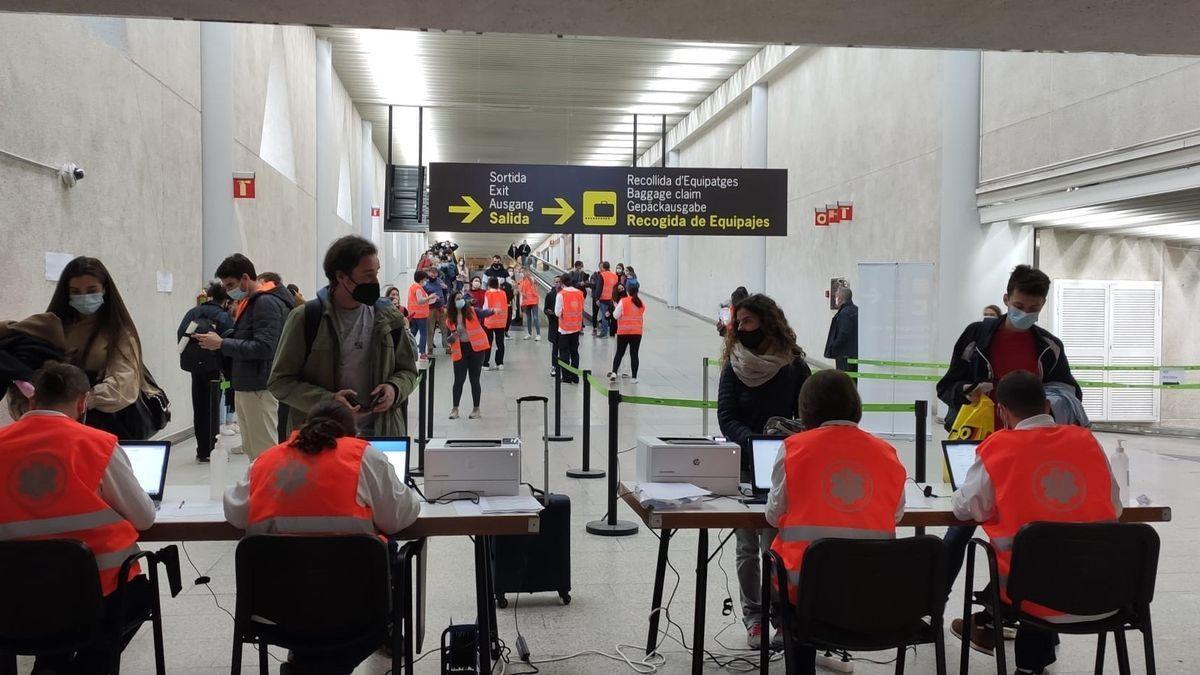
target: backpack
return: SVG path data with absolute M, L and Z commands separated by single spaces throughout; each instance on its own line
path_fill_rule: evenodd
M 317 335 L 324 310 L 322 303 L 318 297 L 304 302 L 305 363 L 310 354 Z M 394 346 L 398 346 L 406 331 L 406 327 L 402 326 L 390 331 Z
M 223 359 L 219 351 L 204 350 L 195 340 L 189 339 L 180 355 L 180 365 L 181 369 L 190 373 L 212 373 L 222 369 Z M 194 319 L 196 326 L 195 333 L 207 333 L 216 331 L 215 323 L 208 317 L 199 316 Z

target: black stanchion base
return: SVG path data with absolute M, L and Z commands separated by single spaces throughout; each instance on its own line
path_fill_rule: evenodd
M 554 442 L 568 442 L 573 440 L 573 436 L 557 435 L 551 435 L 547 437 L 547 441 Z
M 587 523 L 586 530 L 589 534 L 614 537 L 617 536 L 628 536 L 636 534 L 639 528 L 635 523 L 628 521 L 623 521 L 619 520 L 614 524 L 610 524 L 607 519 L 602 519 Z
M 410 476 L 418 477 L 422 477 L 424 472 L 422 468 L 413 468 L 408 471 Z
M 586 479 L 591 479 L 602 478 L 606 476 L 606 472 L 598 469 L 570 469 L 566 471 L 566 476 L 571 478 Z

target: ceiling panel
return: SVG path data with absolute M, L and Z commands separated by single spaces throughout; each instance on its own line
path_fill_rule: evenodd
M 1094 232 L 1124 236 L 1161 239 L 1188 245 L 1200 245 L 1200 189 L 1188 189 L 1046 213 L 1019 219 L 1014 222 L 1031 224 L 1037 227 Z

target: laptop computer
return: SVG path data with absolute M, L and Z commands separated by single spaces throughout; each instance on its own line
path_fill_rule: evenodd
M 942 440 L 943 455 L 947 466 L 952 488 L 956 490 L 965 482 L 968 471 L 976 460 L 976 450 L 981 441 L 965 440 Z
M 410 445 L 410 437 L 363 437 L 371 446 L 382 452 L 389 460 L 401 481 L 406 483 L 408 479 L 408 456 Z
M 160 507 L 163 495 L 171 445 L 170 441 L 132 441 L 122 440 L 117 443 L 129 458 L 135 477 L 153 502 L 156 510 Z
M 783 436 L 753 436 L 749 439 L 751 451 L 751 497 L 747 500 L 743 500 L 749 503 L 765 503 L 772 486 L 772 475 L 775 461 L 781 448 L 787 437 Z

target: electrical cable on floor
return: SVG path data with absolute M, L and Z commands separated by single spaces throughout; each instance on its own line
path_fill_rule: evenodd
M 189 564 L 195 572 L 197 576 L 192 585 L 203 585 L 212 597 L 215 605 L 219 609 L 227 615 L 236 623 L 236 619 L 231 612 L 221 605 L 217 596 L 211 585 L 211 579 L 209 576 L 202 574 L 191 558 L 186 547 L 186 542 L 181 541 L 180 545 L 186 559 Z M 284 660 L 271 653 L 268 648 L 267 653 L 270 658 L 281 664 L 285 662 Z

